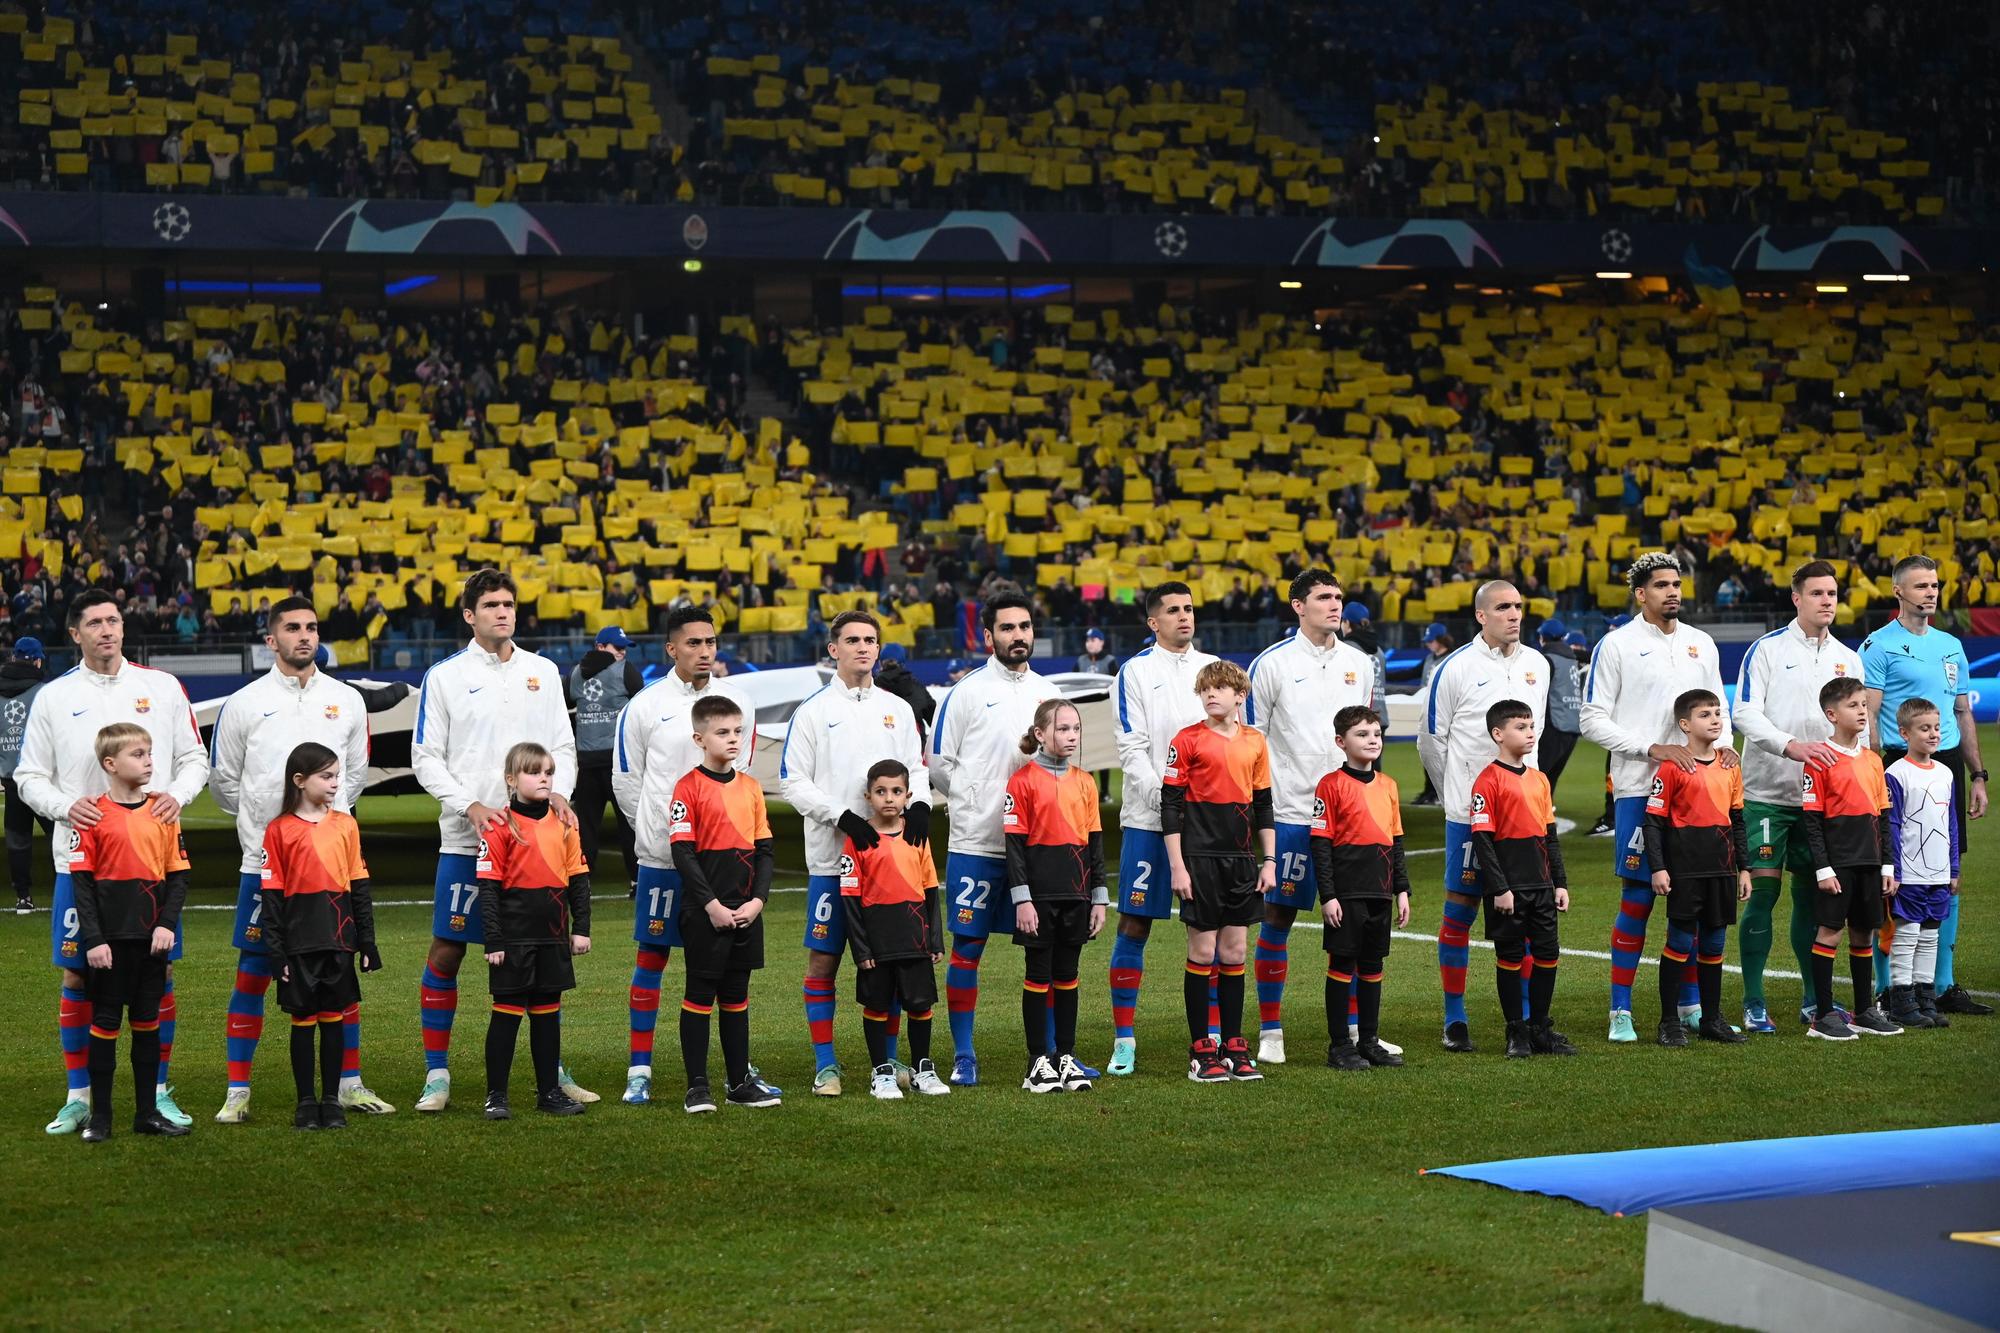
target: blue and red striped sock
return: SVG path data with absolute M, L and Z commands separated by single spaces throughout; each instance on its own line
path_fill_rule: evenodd
M 1221 1040 L 1221 1025 L 1219 991 L 1221 968 L 1213 955 L 1209 965 L 1208 1021 L 1209 1037 L 1217 1041 Z
M 1253 962 L 1261 1031 L 1269 1031 L 1282 1028 L 1281 1011 L 1283 995 L 1288 975 L 1288 941 L 1289 927 L 1275 925 L 1267 920 L 1261 923 L 1255 946 Z
M 629 1031 L 629 1066 L 632 1071 L 651 1069 L 663 971 L 669 962 L 670 952 L 640 946 L 637 951 L 628 999 Z
M 888 1059 L 893 1063 L 897 1060 L 900 1034 L 902 1026 L 903 1008 L 900 999 L 893 998 L 884 1016 L 885 1032 L 885 1048 Z
M 1534 970 L 1537 965 L 1534 955 L 1530 952 L 1523 957 L 1521 970 L 1523 1019 L 1530 1019 L 1532 1008 L 1531 993 Z M 1532 949 L 1532 939 L 1528 944 Z
M 1647 925 L 1656 895 L 1650 886 L 1624 882 L 1613 929 L 1611 944 L 1611 1010 L 1629 1012 L 1632 1007 L 1632 987 L 1644 945 Z
M 72 1097 L 88 1093 L 90 1086 L 88 1063 L 92 1007 L 84 990 L 64 985 L 60 990 L 59 1013 L 59 1040 L 65 1066 L 67 1088 Z
M 946 998 L 949 1028 L 956 1055 L 974 1054 L 974 1022 L 978 991 L 978 971 L 987 942 L 984 938 L 954 936 L 946 973 Z
M 360 1083 L 359 1051 L 360 1047 L 360 1006 L 358 1002 L 345 1008 L 342 1014 L 342 1029 L 343 1051 L 340 1082 L 344 1085 Z
M 1466 975 L 1469 959 L 1469 931 L 1479 912 L 1479 904 L 1455 902 L 1448 897 L 1445 901 L 1438 937 L 1437 954 L 1444 1000 L 1444 1020 L 1447 1025 L 1469 1022 L 1465 1003 Z
M 250 1085 L 250 1073 L 263 1028 L 266 998 L 271 978 L 270 960 L 267 955 L 244 952 L 240 957 L 226 1018 L 226 1056 L 228 1088 L 247 1089 Z
M 1114 936 L 1109 967 L 1109 979 L 1115 1038 L 1133 1040 L 1137 1000 L 1143 977 L 1146 940 L 1132 938 L 1119 931 Z
M 169 1068 L 177 1021 L 177 1003 L 174 978 L 169 967 L 158 1017 L 159 1026 L 160 1056 L 158 1065 L 157 1084 L 163 1087 L 169 1084 Z
M 816 1073 L 837 1063 L 834 1046 L 833 1027 L 835 1012 L 835 978 L 806 976 L 803 983 L 804 1006 L 814 1057 Z
M 420 983 L 421 1025 L 426 1071 L 447 1070 L 452 1031 L 458 1000 L 458 984 L 455 977 L 449 978 L 440 977 L 426 964 Z

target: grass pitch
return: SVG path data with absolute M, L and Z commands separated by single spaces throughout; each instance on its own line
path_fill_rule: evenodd
M 1318 932 L 1295 931 L 1286 1017 L 1292 1061 L 1255 1086 L 1196 1087 L 1183 1077 L 1178 924 L 1157 925 L 1139 1010 L 1140 1072 L 1086 1094 L 1035 1098 L 1019 1091 L 1018 950 L 998 942 L 986 954 L 978 1035 L 986 1087 L 890 1105 L 868 1099 L 850 963 L 843 967 L 837 1039 L 851 1074 L 845 1098 L 814 1099 L 800 995 L 803 895 L 781 891 L 770 908 L 769 963 L 752 984 L 753 1056 L 787 1095 L 783 1108 L 688 1117 L 679 1110 L 678 960 L 664 982 L 652 1108 L 623 1107 L 631 916 L 615 870 L 600 883 L 594 950 L 565 1006 L 565 1061 L 604 1101 L 576 1120 L 478 1118 L 486 990 L 476 959 L 462 974 L 451 1111 L 421 1118 L 410 1108 L 422 1078 L 415 985 L 428 942 L 435 808 L 421 798 L 369 799 L 360 814 L 380 900 L 383 974 L 364 980 L 363 1075 L 400 1110 L 333 1135 L 294 1133 L 284 1017 L 269 1006 L 249 1125 L 213 1125 L 225 1084 L 223 1026 L 235 959 L 228 940 L 236 854 L 228 822 L 204 800 L 187 819 L 199 893 L 177 979 L 180 1019 L 171 1073 L 196 1132 L 171 1144 L 120 1134 L 101 1149 L 40 1133 L 62 1098 L 46 915 L 0 920 L 0 1221 L 7 1243 L 0 1321 L 17 1328 L 95 1323 L 197 1328 L 231 1320 L 436 1329 L 561 1322 L 623 1328 L 724 1320 L 734 1325 L 1057 1324 L 1127 1328 L 1253 1320 L 1269 1326 L 1680 1326 L 1682 1318 L 1639 1305 L 1645 1223 L 1418 1172 L 1421 1167 L 1516 1156 L 1991 1120 L 2000 1114 L 2000 1017 L 1839 1047 L 1809 1044 L 1789 1021 L 1799 983 L 1775 978 L 1768 989 L 1783 1035 L 1736 1049 L 1613 1048 L 1603 1041 L 1608 961 L 1566 952 L 1555 1016 L 1583 1050 L 1575 1059 L 1503 1060 L 1490 951 L 1474 948 L 1468 995 L 1480 1052 L 1455 1058 L 1441 1052 L 1434 945 L 1400 938 L 1389 961 L 1383 1032 L 1408 1048 L 1408 1068 L 1344 1076 L 1325 1069 Z M 1974 988 L 2000 986 L 2000 916 L 1992 821 L 1974 826 L 1958 970 Z M 1563 924 L 1566 950 L 1605 951 L 1615 903 L 1609 840 L 1567 838 L 1575 905 Z M 1439 919 L 1442 827 L 1437 811 L 1406 810 L 1417 898 L 1411 932 L 1432 937 Z M 1081 1053 L 1100 1065 L 1110 1046 L 1106 940 L 1085 952 Z M 1601 756 L 1584 745 L 1562 783 L 1561 808 L 1587 826 L 1601 799 Z M 804 885 L 796 818 L 778 811 L 780 888 Z M 1649 966 L 1634 989 L 1641 1034 L 1656 1020 Z M 1421 782 L 1406 745 L 1389 756 L 1407 797 Z M 530 1076 L 524 1034 L 515 1069 L 516 1105 Z M 1784 941 L 1782 903 L 1774 969 L 1795 967 Z M 937 1057 L 948 1068 L 951 1046 L 940 1005 Z

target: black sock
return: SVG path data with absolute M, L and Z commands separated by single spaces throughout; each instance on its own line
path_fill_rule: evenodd
M 1832 984 L 1833 972 L 1833 954 L 1820 952 L 1817 947 L 1812 955 L 1811 966 L 1815 990 L 1816 1012 L 1817 1017 L 1824 1017 L 1833 1012 Z
M 1208 1037 L 1208 1012 L 1210 979 L 1208 965 L 1189 962 L 1184 972 L 1184 1001 L 1191 1042 L 1200 1042 Z
M 888 1062 L 887 1045 L 887 1017 L 877 1018 L 864 1015 L 863 1021 L 864 1037 L 871 1068 L 878 1068 Z
M 92 1098 L 91 1108 L 93 1120 L 109 1120 L 116 1065 L 116 1038 L 100 1037 L 93 1032 L 89 1040 L 88 1066 L 90 1074 Z
M 315 1100 L 314 1067 L 314 1050 L 313 1043 L 316 1024 L 294 1024 L 291 1028 L 290 1055 L 297 1099 L 301 1101 Z
M 1545 960 L 1538 958 L 1529 982 L 1530 1021 L 1540 1025 L 1549 1021 L 1558 971 L 1558 960 L 1554 957 Z M 1515 996 L 1518 1003 L 1518 980 L 1515 987 Z
M 689 1085 L 708 1082 L 708 1068 L 710 1037 L 710 1014 L 705 1008 L 700 1012 L 690 1009 L 685 1002 L 680 1012 L 679 1027 L 685 1074 Z
M 1351 1044 L 1347 1019 L 1348 1004 L 1354 961 L 1343 957 L 1330 957 L 1325 985 L 1324 998 L 1328 1031 L 1331 1045 L 1337 1047 Z
M 916 1017 L 905 1011 L 905 1029 L 911 1061 L 914 1066 L 931 1057 L 932 1012 L 926 1010 L 922 1017 Z
M 1509 960 L 1503 958 L 1496 961 L 1495 980 L 1503 1020 L 1511 1023 L 1519 1021 L 1521 988 L 1520 959 Z
M 1045 983 L 1026 982 L 1023 987 L 1021 1009 L 1024 1027 L 1025 1045 L 1030 1063 L 1047 1053 L 1048 1029 L 1048 989 Z
M 749 1072 L 749 1021 L 747 1001 L 740 1007 L 723 1006 L 719 1009 L 717 1022 L 729 1085 L 734 1088 L 747 1080 Z
M 528 1018 L 531 1058 L 535 1072 L 538 1094 L 545 1096 L 557 1090 L 560 1059 L 560 1010 L 552 1006 L 537 1012 L 531 1011 Z
M 1684 961 L 1678 961 L 1663 953 L 1661 957 L 1657 980 L 1662 1022 L 1677 1020 L 1679 1011 L 1678 1004 L 1684 977 Z
M 1859 1013 L 1874 1005 L 1874 960 L 1872 946 L 1860 952 L 1850 950 L 1850 972 L 1854 993 L 1854 1012 Z
M 1078 983 L 1073 977 L 1066 984 L 1058 985 L 1054 992 L 1055 1005 L 1054 1010 L 1056 1053 L 1057 1057 L 1073 1055 L 1075 1046 L 1079 1000 Z
M 1720 960 L 1713 962 L 1702 962 L 1698 963 L 1700 993 L 1704 1021 L 1722 1021 L 1721 997 L 1723 964 Z
M 143 1031 L 134 1028 L 131 1039 L 130 1061 L 135 1080 L 135 1109 L 138 1115 L 148 1115 L 157 1110 L 157 1090 L 161 1049 L 160 1031 L 156 1027 Z
M 345 1047 L 343 1019 L 337 1017 L 332 1020 L 323 1020 L 317 1024 L 320 1044 L 319 1069 L 322 1101 L 337 1101 Z
M 1361 964 L 1360 978 L 1356 987 L 1358 1033 L 1361 1044 L 1367 1045 L 1378 1040 L 1382 985 L 1380 961 L 1366 961 Z
M 506 1094 L 508 1087 L 516 1041 L 523 1017 L 522 1013 L 504 1011 L 496 1007 L 491 1014 L 486 1040 L 485 1056 L 488 1092 Z
M 1220 1030 L 1224 1042 L 1242 1036 L 1242 1018 L 1245 990 L 1245 975 L 1243 964 L 1221 966 L 1216 981 L 1217 1002 L 1220 1014 Z

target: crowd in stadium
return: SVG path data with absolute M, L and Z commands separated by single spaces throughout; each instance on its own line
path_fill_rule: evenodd
M 0 23 L 0 62 L 22 91 L 0 121 L 0 176 L 41 188 L 214 190 L 354 197 L 1132 210 L 1416 216 L 1676 218 L 1762 222 L 1971 218 L 1991 209 L 1995 75 L 1953 36 L 1946 11 L 1849 0 L 1833 5 L 1623 7 L 1616 23 L 1595 7 L 1493 5 L 1472 25 L 1449 6 L 1029 4 L 959 13 L 861 2 L 606 9 L 580 21 L 541 0 L 521 0 L 503 19 L 469 2 L 391 12 L 362 37 L 326 19 L 96 4 L 30 29 L 23 14 Z M 656 107 L 635 56 L 654 59 L 676 107 Z

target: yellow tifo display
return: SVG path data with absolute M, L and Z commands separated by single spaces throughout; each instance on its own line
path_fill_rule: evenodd
M 1382 564 L 1394 579 L 1379 616 L 1417 620 L 1463 609 L 1463 585 L 1425 586 L 1463 559 L 1540 577 L 1554 593 L 1581 587 L 1607 611 L 1624 606 L 1624 586 L 1595 575 L 1636 547 L 1639 518 L 1659 520 L 1662 539 L 1729 546 L 1742 564 L 1785 569 L 1837 532 L 1891 556 L 1985 536 L 1996 514 L 2000 429 L 1983 419 L 2000 349 L 1965 309 L 1916 303 L 1789 305 L 1722 316 L 1655 303 L 1530 302 L 1455 305 L 1418 314 L 1407 345 L 1436 362 L 1417 374 L 1395 374 L 1357 352 L 1327 349 L 1310 322 L 1268 315 L 1225 339 L 1181 330 L 1166 307 L 1147 325 L 1055 307 L 1045 313 L 1065 344 L 1011 350 L 1004 370 L 981 351 L 996 329 L 954 342 L 934 341 L 871 310 L 833 336 L 794 335 L 787 348 L 810 402 L 836 404 L 857 393 L 869 415 L 836 423 L 835 440 L 910 454 L 900 491 L 924 495 L 956 482 L 956 503 L 932 528 L 979 532 L 1006 555 L 1035 562 L 1035 578 L 1132 592 L 1174 571 L 1210 602 L 1310 545 L 1350 571 Z M 1852 396 L 1893 385 L 1923 393 L 1929 446 L 1916 449 L 1912 429 L 1870 433 L 1857 409 L 1832 410 L 1827 429 L 1787 418 L 1803 380 Z M 1545 428 L 1544 459 L 1492 456 L 1444 399 L 1453 380 L 1474 388 L 1497 421 Z M 1127 392 L 1089 370 L 1096 349 L 1171 344 L 1180 356 L 1143 358 L 1139 386 Z M 1123 465 L 1124 504 L 1051 504 L 1054 489 L 1076 492 L 1087 461 Z M 1621 499 L 1629 472 L 1641 495 L 1639 510 L 1581 518 L 1569 485 L 1584 487 L 1584 501 Z M 1341 537 L 1333 506 L 1345 488 L 1360 488 L 1360 534 Z M 1428 485 L 1439 519 L 1427 528 L 1406 521 L 1412 485 Z M 1847 570 L 1851 613 L 1872 594 L 1868 579 Z M 1157 493 L 1145 467 L 1163 456 L 1166 482 Z M 1946 494 L 1971 495 L 1975 513 L 1953 512 Z M 1796 502 L 1790 477 L 1812 483 L 1812 501 Z M 1787 377 L 1766 388 L 1763 369 L 1774 364 Z M 1004 439 L 994 421 L 1026 422 Z M 1195 390 L 1214 381 L 1213 411 Z
M 314 70 L 300 99 L 272 95 L 258 73 L 236 69 L 226 53 L 202 52 L 195 35 L 167 35 L 156 50 L 124 52 L 97 66 L 77 47 L 74 21 L 50 16 L 39 31 L 28 32 L 24 13 L 0 13 L 0 31 L 22 35 L 18 123 L 47 135 L 58 176 L 83 177 L 90 172 L 92 139 L 134 137 L 159 140 L 177 132 L 181 160 L 146 163 L 146 184 L 156 188 L 207 187 L 220 168 L 251 179 L 276 176 L 280 144 L 336 151 L 353 148 L 372 161 L 386 150 L 395 131 L 413 135 L 420 128 L 405 108 L 450 108 L 450 133 L 417 139 L 411 152 L 419 166 L 443 166 L 461 183 L 499 180 L 478 188 L 476 202 L 489 203 L 542 182 L 551 162 L 594 161 L 648 149 L 663 127 L 648 84 L 630 76 L 633 60 L 615 37 L 522 37 L 523 52 L 504 61 L 522 71 L 528 91 L 521 124 L 497 124 L 485 110 L 493 68 L 484 60 L 369 43 L 341 62 L 336 75 Z M 172 96 L 141 96 L 132 80 L 173 79 Z
M 1853 207 L 1872 201 L 1897 219 L 1941 218 L 1946 200 L 1928 191 L 1931 163 L 1907 155 L 1907 139 L 1858 127 L 1823 107 L 1794 107 L 1787 88 L 1746 82 L 1699 84 L 1687 125 L 1666 126 L 1663 114 L 1615 97 L 1581 117 L 1574 111 L 1549 115 L 1455 99 L 1444 87 L 1432 86 L 1421 105 L 1385 104 L 1375 107 L 1375 154 L 1384 161 L 1404 159 L 1422 173 L 1421 203 L 1426 210 L 1458 209 L 1483 216 L 1522 202 L 1536 182 L 1552 183 L 1583 197 L 1578 207 L 1595 215 L 1600 201 L 1581 186 L 1603 183 L 1608 207 L 1683 215 L 1697 221 L 1707 210 L 1701 191 L 1767 190 L 1797 205 L 1811 201 Z

